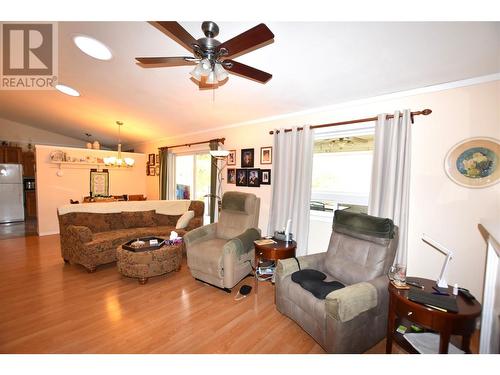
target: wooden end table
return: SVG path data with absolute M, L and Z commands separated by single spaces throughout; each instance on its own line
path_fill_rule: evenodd
M 272 260 L 276 261 L 280 259 L 285 259 L 295 257 L 297 243 L 293 240 L 288 242 L 280 240 L 274 239 L 275 243 L 263 245 L 259 245 L 254 243 L 255 249 L 255 267 L 257 271 L 260 259 Z M 255 283 L 257 289 L 258 284 L 257 273 L 255 270 Z
M 398 289 L 389 283 L 388 289 L 390 298 L 389 305 L 386 346 L 386 354 L 392 353 L 392 344 L 393 340 L 406 351 L 413 354 L 418 353 L 406 340 L 401 334 L 395 332 L 395 328 L 400 324 L 408 321 L 413 322 L 427 329 L 439 332 L 440 336 L 439 354 L 447 354 L 451 335 L 458 335 L 462 336 L 462 343 L 461 348 L 467 353 L 471 353 L 470 348 L 470 339 L 476 327 L 476 320 L 479 316 L 481 312 L 481 305 L 477 300 L 469 301 L 461 295 L 456 296 L 459 313 L 445 312 L 433 309 L 424 305 L 408 300 L 408 290 Z M 432 293 L 432 287 L 436 285 L 435 281 L 427 279 L 414 277 L 411 277 L 407 280 L 416 281 L 423 285 L 426 292 Z M 452 296 L 452 288 L 448 287 L 448 293 Z

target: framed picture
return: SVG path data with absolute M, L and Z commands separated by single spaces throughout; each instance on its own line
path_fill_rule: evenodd
M 190 186 L 188 185 L 180 184 L 176 184 L 176 199 L 190 199 Z
M 247 186 L 248 178 L 247 170 L 245 169 L 236 169 L 236 186 Z
M 260 184 L 263 185 L 270 185 L 271 183 L 271 169 L 261 169 L 260 172 L 261 172 L 260 179 Z
M 158 176 L 160 175 L 160 166 L 157 164 L 155 167 L 155 175 Z
M 149 165 L 149 169 L 148 174 L 150 176 L 154 176 L 156 175 L 155 171 L 156 173 L 156 169 L 154 165 Z
M 156 154 L 155 159 L 155 164 L 159 165 L 160 163 L 160 159 L 159 154 Z
M 227 171 L 227 183 L 230 184 L 236 184 L 236 169 L 232 168 L 228 168 Z
M 252 187 L 259 187 L 260 185 L 260 169 L 248 169 L 248 182 L 247 186 Z
M 236 165 L 236 150 L 229 150 L 229 154 L 227 158 L 227 165 Z
M 246 168 L 250 167 L 250 168 L 254 167 L 254 150 L 253 148 L 251 149 L 242 149 L 241 152 L 241 166 L 242 168 Z
M 148 161 L 149 165 L 154 165 L 155 163 L 155 154 L 148 154 Z
M 445 158 L 445 170 L 449 178 L 454 182 L 461 186 L 473 188 L 483 188 L 498 183 L 500 179 L 500 141 L 492 138 L 478 137 L 464 140 L 453 146 L 447 154 Z
M 90 191 L 93 197 L 98 196 L 109 196 L 109 174 L 107 168 L 101 171 L 97 171 L 97 169 L 90 169 Z
M 260 164 L 272 164 L 272 147 L 270 146 L 268 147 L 263 147 L 261 148 L 260 159 Z

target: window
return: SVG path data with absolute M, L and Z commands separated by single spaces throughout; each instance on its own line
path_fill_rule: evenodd
M 340 209 L 366 213 L 368 208 L 374 140 L 372 127 L 359 128 L 357 129 L 342 129 L 316 134 L 314 146 L 311 197 L 311 207 L 309 242 L 309 252 L 313 253 L 326 251 L 331 233 L 331 228 L 334 210 Z

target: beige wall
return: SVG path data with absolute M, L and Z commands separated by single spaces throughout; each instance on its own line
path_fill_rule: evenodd
M 14 142 L 25 149 L 27 149 L 27 145 L 30 143 L 34 146 L 35 144 L 44 145 L 55 145 L 73 147 L 84 147 L 85 143 L 84 141 L 69 137 L 20 123 L 5 119 L 0 118 L 0 141 L 7 141 Z
M 61 150 L 74 157 L 90 156 L 99 157 L 116 155 L 116 151 L 90 150 L 79 148 L 60 147 L 36 145 L 35 149 L 37 170 L 36 169 L 37 191 L 38 235 L 47 235 L 59 232 L 57 213 L 57 207 L 70 203 L 70 199 L 82 201 L 83 196 L 89 196 L 90 186 L 90 169 L 97 167 L 92 165 L 61 165 L 63 176 L 57 176 L 59 165 L 50 162 L 50 154 L 55 150 Z M 109 191 L 110 195 L 133 194 L 146 194 L 146 158 L 145 154 L 123 153 L 123 157 L 131 157 L 135 159 L 135 165 L 131 168 L 117 168 L 107 167 L 109 174 Z
M 134 145 L 135 150 L 146 154 L 157 152 L 157 148 L 163 146 L 174 145 L 207 140 L 215 138 L 226 138 L 224 148 L 230 150 L 237 150 L 237 165 L 228 168 L 240 168 L 241 164 L 241 149 L 246 148 L 254 148 L 255 155 L 254 168 L 271 169 L 272 165 L 260 165 L 260 147 L 272 146 L 273 142 L 273 138 L 262 129 L 256 131 L 246 128 L 235 127 L 196 135 L 175 137 L 159 142 Z M 263 185 L 259 188 L 247 187 L 238 187 L 233 184 L 226 184 L 227 171 L 225 167 L 222 173 L 223 180 L 222 187 L 222 194 L 227 191 L 242 191 L 256 194 L 261 200 L 259 226 L 264 232 L 267 231 L 267 226 L 269 214 L 269 206 L 271 198 L 271 185 Z M 147 176 L 147 194 L 154 199 L 158 199 L 159 181 L 158 176 L 154 177 Z M 209 150 L 207 143 L 206 145 L 194 146 L 189 148 L 178 148 L 172 150 L 177 153 L 193 152 L 201 150 Z M 273 176 L 271 172 L 271 181 Z
M 385 97 L 365 100 L 315 111 L 300 113 L 245 125 L 171 138 L 156 142 L 134 145 L 136 150 L 144 153 L 155 152 L 157 147 L 175 144 L 200 141 L 220 137 L 226 137 L 226 149 L 238 149 L 238 167 L 240 162 L 239 155 L 241 148 L 255 148 L 257 153 L 262 146 L 272 145 L 272 137 L 267 132 L 274 128 L 308 124 L 318 124 L 371 116 L 384 112 L 391 113 L 398 109 L 421 110 L 428 107 L 434 112 L 429 116 L 417 116 L 413 128 L 408 274 L 435 279 L 439 274 L 444 256 L 421 241 L 421 234 L 425 233 L 454 251 L 455 255 L 448 269 L 448 284 L 456 283 L 470 289 L 477 297 L 481 298 L 485 259 L 485 244 L 476 227 L 481 218 L 498 216 L 500 211 L 500 184 L 482 189 L 469 189 L 457 185 L 448 178 L 443 168 L 445 155 L 454 144 L 469 137 L 486 136 L 500 139 L 500 80 L 467 86 L 399 97 Z M 261 197 L 261 211 L 259 225 L 266 233 L 271 195 L 270 187 L 251 188 L 237 187 L 223 183 L 223 191 L 236 190 L 252 192 Z M 147 177 L 147 195 L 158 197 L 158 178 Z

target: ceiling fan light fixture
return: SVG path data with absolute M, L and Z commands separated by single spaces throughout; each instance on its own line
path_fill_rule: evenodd
M 193 57 L 162 57 L 136 58 L 142 68 L 156 68 L 160 63 L 169 66 L 186 65 L 185 62 L 197 65 L 190 74 L 196 80 L 211 85 L 215 85 L 219 82 L 227 80 L 230 73 L 265 84 L 271 79 L 273 75 L 227 58 L 239 56 L 268 44 L 273 41 L 274 35 L 268 27 L 262 23 L 222 43 L 214 38 L 220 33 L 216 22 L 208 21 L 203 22 L 201 27 L 205 37 L 196 39 L 184 28 L 177 21 L 152 21 L 149 23 L 178 43 L 187 50 L 193 53 Z

